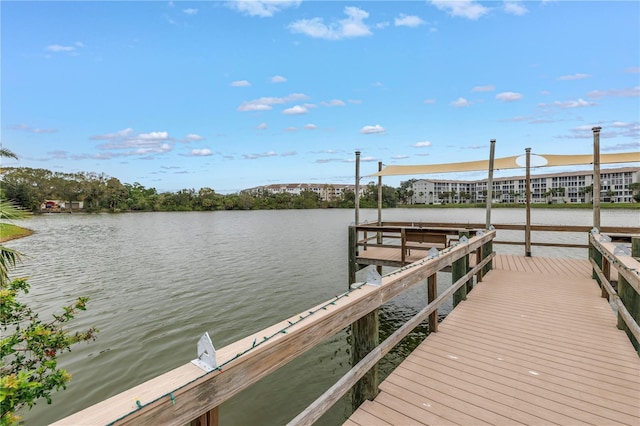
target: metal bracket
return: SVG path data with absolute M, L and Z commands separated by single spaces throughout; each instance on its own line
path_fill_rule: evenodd
M 375 268 L 370 268 L 367 272 L 367 274 L 365 280 L 366 284 L 372 285 L 375 286 L 380 286 L 382 282 L 381 278 L 382 278 Z
M 215 349 L 209 336 L 207 331 L 200 338 L 197 344 L 197 348 L 198 358 L 191 361 L 194 364 L 203 370 L 207 372 L 212 371 L 217 368 L 216 353 Z
M 614 255 L 631 256 L 631 252 L 630 248 L 624 245 L 620 244 L 614 248 Z
M 467 244 L 469 243 L 469 239 L 464 235 L 459 238 L 459 243 L 462 244 Z
M 439 257 L 439 251 L 436 247 L 432 247 L 428 250 L 427 254 L 427 258 L 430 259 Z

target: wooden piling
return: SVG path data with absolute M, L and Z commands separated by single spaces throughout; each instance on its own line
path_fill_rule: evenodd
M 483 245 L 482 246 L 482 257 L 483 259 L 489 256 L 493 251 L 493 244 L 491 240 Z M 486 266 L 482 268 L 482 274 L 484 275 L 486 274 L 493 268 L 492 261 L 489 261 Z
M 428 277 L 427 287 L 428 293 L 428 303 L 432 302 L 438 297 L 437 286 L 437 274 L 434 274 Z M 428 325 L 429 327 L 429 332 L 437 332 L 438 326 L 438 313 L 437 308 L 433 313 L 429 315 Z
M 632 255 L 632 257 L 636 258 L 640 258 L 640 238 L 638 237 L 632 237 L 631 241 L 632 241 L 631 251 Z
M 351 348 L 351 357 L 352 365 L 355 365 L 379 344 L 379 317 L 377 308 L 371 312 L 353 323 L 351 326 L 352 339 Z M 375 398 L 378 391 L 378 366 L 376 365 L 352 388 L 352 405 L 354 410 L 358 407 L 366 400 Z M 349 260 L 348 273 L 349 287 L 356 282 L 356 273 L 359 268 L 356 260 L 357 256 L 357 230 L 355 226 L 349 226 L 349 254 L 348 252 Z
M 468 255 L 466 255 L 453 262 L 451 268 L 452 280 L 453 284 L 467 273 L 468 269 L 469 262 Z M 455 308 L 459 303 L 467 298 L 469 282 L 467 284 L 462 286 L 454 293 L 453 298 L 453 307 Z M 460 231 L 459 234 L 460 237 L 465 236 L 468 238 L 470 232 L 466 231 Z
M 194 420 L 190 422 L 190 426 L 218 426 L 219 422 L 219 407 L 215 407 L 215 408 L 208 412 L 200 416 Z

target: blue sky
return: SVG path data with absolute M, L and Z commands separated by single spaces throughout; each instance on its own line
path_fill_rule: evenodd
M 640 150 L 640 3 L 636 1 L 460 1 L 344 1 L 82 2 L 1 2 L 1 144 L 19 155 L 19 162 L 4 159 L 2 164 L 70 172 L 82 171 L 102 173 L 161 191 L 208 187 L 222 193 L 273 183 L 354 183 L 354 150 L 362 151 L 361 174 L 375 173 L 378 164 L 426 164 L 487 159 L 490 139 L 496 138 L 496 156 L 522 155 L 527 146 L 536 154 L 592 153 L 592 126 L 602 126 L 601 146 L 602 152 L 627 152 Z M 384 179 L 384 183 L 395 186 L 410 177 Z

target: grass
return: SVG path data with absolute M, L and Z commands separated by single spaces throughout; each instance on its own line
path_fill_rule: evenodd
M 546 204 L 531 203 L 531 209 L 587 209 L 591 210 L 594 205 L 587 203 Z M 484 208 L 486 207 L 484 203 L 469 204 L 450 204 L 441 204 L 433 205 L 425 204 L 403 205 L 398 205 L 398 207 L 407 208 Z M 632 209 L 636 210 L 640 209 L 640 203 L 601 203 L 601 209 Z M 527 206 L 523 203 L 497 203 L 492 204 L 492 208 L 524 208 Z
M 8 241 L 14 239 L 25 237 L 34 233 L 30 229 L 20 227 L 12 224 L 4 223 L 0 223 L 0 242 Z

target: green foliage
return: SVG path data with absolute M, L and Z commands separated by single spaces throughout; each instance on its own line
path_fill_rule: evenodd
M 41 397 L 51 404 L 51 395 L 54 390 L 65 388 L 71 377 L 64 369 L 58 368 L 57 357 L 78 342 L 95 340 L 96 328 L 70 333 L 65 327 L 79 311 L 85 311 L 88 298 L 80 297 L 71 305 L 63 307 L 61 314 L 53 314 L 53 319 L 47 322 L 40 320 L 38 314 L 27 305 L 19 300 L 20 295 L 28 293 L 30 286 L 24 278 L 10 280 L 9 271 L 20 259 L 21 254 L 0 244 L 0 426 L 17 424 L 20 419 L 16 412 L 24 407 L 32 407 Z M 12 203 L 0 198 L 0 220 L 25 218 L 27 214 Z M 67 198 L 73 200 L 80 191 L 80 186 L 76 180 L 56 176 Z M 29 184 L 25 185 L 21 179 L 13 179 L 13 185 L 28 190 Z M 17 157 L 11 151 L 0 149 L 0 157 Z M 1 197 L 7 195 L 2 191 Z
M 61 314 L 53 314 L 53 319 L 48 322 L 40 320 L 37 314 L 27 305 L 19 301 L 19 295 L 28 293 L 29 285 L 25 279 L 16 279 L 0 286 L 0 318 L 2 333 L 0 344 L 0 424 L 6 425 L 15 423 L 18 419 L 15 412 L 24 407 L 32 407 L 40 397 L 51 403 L 51 392 L 65 387 L 72 375 L 57 366 L 57 357 L 76 343 L 95 339 L 96 329 L 92 328 L 85 331 L 70 333 L 63 328 L 78 312 L 86 309 L 87 298 L 81 296 L 71 305 L 63 307 Z

